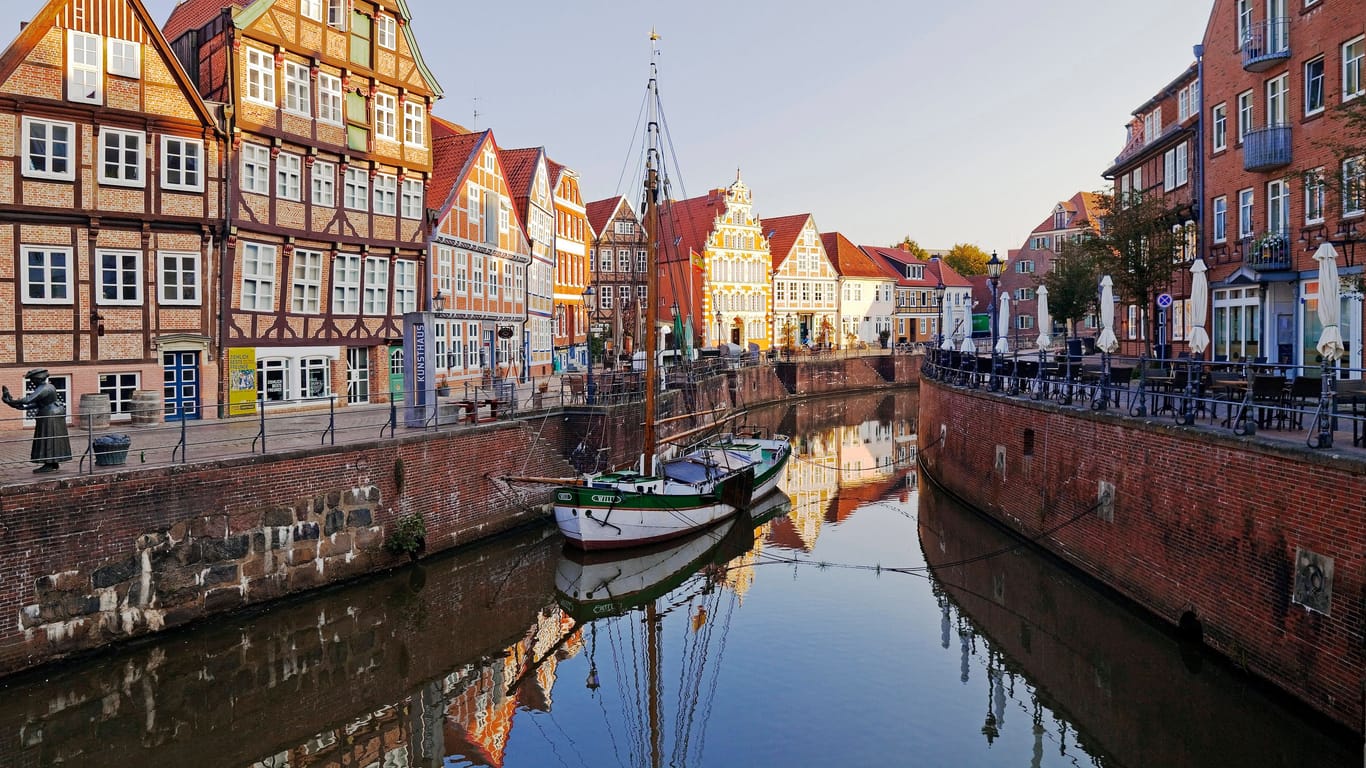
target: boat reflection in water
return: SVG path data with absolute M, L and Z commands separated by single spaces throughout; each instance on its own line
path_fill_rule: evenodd
M 1033 766 L 1040 765 L 1044 752 L 1085 753 L 1096 763 L 1171 768 L 1221 766 L 1360 766 L 1359 742 L 1324 737 L 1323 722 L 1314 723 L 1265 694 L 1223 660 L 1213 658 L 1115 602 L 980 515 L 963 507 L 928 482 L 920 495 L 918 536 L 941 610 L 941 647 L 959 651 L 962 683 L 968 684 L 974 668 L 987 667 L 981 695 L 985 708 L 981 733 L 991 743 L 1009 727 L 1029 730 L 1034 740 Z

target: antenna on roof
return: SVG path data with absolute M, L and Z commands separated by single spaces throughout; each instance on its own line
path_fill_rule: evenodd
M 472 131 L 477 131 L 477 123 L 480 113 L 478 110 L 477 105 L 479 98 L 478 96 L 472 98 L 473 104 L 473 116 L 471 128 Z

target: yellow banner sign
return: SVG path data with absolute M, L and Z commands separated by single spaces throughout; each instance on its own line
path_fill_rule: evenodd
M 246 416 L 256 413 L 257 390 L 256 377 L 256 359 L 255 348 L 228 348 L 228 374 L 229 378 L 228 397 L 228 416 Z

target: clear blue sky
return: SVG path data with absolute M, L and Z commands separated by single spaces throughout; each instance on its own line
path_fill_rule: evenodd
M 1122 148 L 1129 113 L 1190 65 L 1211 8 L 1210 0 L 1150 0 L 1146 3 L 971 0 L 948 2 L 864 0 L 693 0 L 465 2 L 458 0 L 408 0 L 423 55 L 446 92 L 437 114 L 470 127 L 493 128 L 502 147 L 545 145 L 553 158 L 580 171 L 588 200 L 637 191 L 618 187 L 623 168 L 635 167 L 631 148 L 647 75 L 650 27 L 660 32 L 660 89 L 679 162 L 674 194 L 696 195 L 733 181 L 738 166 L 754 194 L 755 211 L 766 218 L 810 211 L 822 231 L 841 231 L 858 243 L 886 245 L 908 234 L 928 248 L 946 248 L 960 241 L 1002 251 L 1019 245 L 1059 200 L 1104 186 L 1100 175 Z M 7 0 L 16 18 L 30 19 L 43 0 Z M 175 0 L 146 0 L 159 24 L 169 16 Z

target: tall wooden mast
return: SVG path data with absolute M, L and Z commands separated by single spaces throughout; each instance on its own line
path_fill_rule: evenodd
M 654 455 L 656 444 L 656 400 L 658 388 L 658 331 L 657 324 L 659 300 L 659 240 L 660 234 L 658 205 L 660 156 L 659 123 L 656 57 L 658 36 L 652 29 L 650 37 L 652 49 L 647 101 L 648 118 L 647 129 L 646 166 L 643 193 L 643 210 L 647 255 L 647 318 L 645 378 L 644 429 L 642 472 L 653 474 Z

